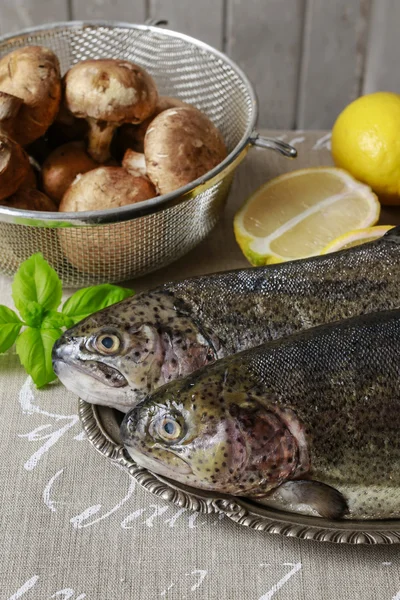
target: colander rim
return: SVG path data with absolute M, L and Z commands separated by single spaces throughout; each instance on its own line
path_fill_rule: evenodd
M 60 212 L 38 211 L 11 208 L 0 206 L 0 221 L 6 221 L 28 225 L 54 227 L 64 227 L 107 224 L 121 222 L 137 218 L 154 213 L 180 203 L 190 200 L 196 192 L 196 188 L 201 187 L 207 188 L 213 185 L 214 180 L 219 180 L 223 177 L 223 173 L 251 143 L 251 139 L 255 134 L 254 130 L 258 115 L 258 102 L 254 88 L 244 72 L 230 57 L 208 44 L 191 36 L 173 30 L 165 29 L 153 25 L 130 23 L 121 21 L 89 20 L 48 23 L 0 36 L 0 44 L 32 34 L 53 30 L 92 27 L 118 28 L 150 31 L 170 37 L 181 39 L 198 47 L 212 54 L 229 65 L 242 80 L 251 99 L 251 105 L 252 109 L 247 127 L 239 142 L 222 162 L 204 175 L 176 190 L 139 203 L 117 208 L 91 211 L 73 212 L 63 212 L 60 219 Z

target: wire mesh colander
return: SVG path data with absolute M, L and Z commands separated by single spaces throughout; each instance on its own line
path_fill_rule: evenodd
M 63 74 L 73 64 L 85 59 L 118 58 L 136 62 L 149 71 L 155 80 L 160 94 L 178 97 L 205 112 L 221 131 L 228 149 L 228 157 L 209 173 L 177 191 L 140 203 L 116 209 L 75 213 L 48 213 L 0 207 L 0 271 L 12 276 L 21 262 L 39 250 L 56 270 L 66 286 L 77 287 L 104 282 L 115 282 L 133 278 L 164 266 L 185 254 L 205 237 L 214 226 L 222 212 L 236 167 L 252 144 L 275 149 L 288 156 L 295 156 L 295 150 L 281 142 L 259 137 L 254 131 L 257 114 L 257 103 L 253 89 L 244 74 L 228 57 L 199 41 L 176 32 L 164 30 L 154 26 L 119 23 L 82 22 L 68 22 L 36 28 L 0 38 L 0 56 L 26 45 L 42 45 L 51 48 L 58 56 Z

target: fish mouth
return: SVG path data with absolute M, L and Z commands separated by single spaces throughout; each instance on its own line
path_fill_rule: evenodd
M 60 381 L 65 387 L 68 390 L 83 400 L 92 404 L 101 405 L 114 408 L 123 413 L 128 412 L 139 401 L 135 396 L 129 387 L 113 387 L 107 386 L 104 382 L 104 378 L 96 378 L 83 369 L 79 369 L 73 364 L 59 360 L 53 367 Z
M 93 361 L 99 371 L 102 372 L 106 380 L 105 383 L 108 384 L 108 381 L 112 381 L 111 387 L 124 387 L 128 386 L 128 382 L 126 378 L 122 375 L 120 371 L 114 367 L 111 367 L 101 362 Z M 103 381 L 105 380 L 101 378 L 95 373 L 93 376 L 99 380 Z
M 173 454 L 175 458 L 178 458 L 179 464 L 175 464 L 171 467 L 167 465 L 159 458 L 150 456 L 147 454 L 143 454 L 131 446 L 126 446 L 129 454 L 137 464 L 153 472 L 171 479 L 175 478 L 176 474 L 187 475 L 193 474 L 192 470 L 188 464 L 179 457 L 174 454 L 167 451 L 162 452 L 168 455 Z
M 192 475 L 193 473 L 191 468 L 181 457 L 176 455 L 176 454 L 165 449 L 158 449 L 159 454 L 164 455 L 165 452 L 169 459 L 171 454 L 178 460 L 177 463 L 172 466 L 166 465 L 161 459 L 138 450 L 133 446 L 125 442 L 124 444 L 127 451 L 131 457 L 138 465 L 155 473 L 171 479 L 174 479 L 177 473 L 183 475 Z
M 87 361 L 82 365 L 78 363 L 70 363 L 69 361 L 65 361 L 61 359 L 53 359 L 53 370 L 58 377 L 63 365 L 67 366 L 77 371 L 98 381 L 104 385 L 113 388 L 128 387 L 128 380 L 115 368 L 98 361 Z

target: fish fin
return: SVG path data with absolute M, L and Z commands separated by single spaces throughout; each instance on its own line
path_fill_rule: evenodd
M 389 232 L 386 232 L 382 239 L 388 241 L 392 241 L 398 243 L 400 243 L 400 226 L 396 226 L 388 231 Z
M 277 500 L 281 500 L 287 505 L 293 508 L 297 505 L 306 505 L 315 510 L 322 517 L 329 519 L 339 519 L 349 512 L 347 502 L 341 492 L 326 484 L 317 481 L 309 480 L 295 480 L 285 482 L 271 492 L 271 496 Z

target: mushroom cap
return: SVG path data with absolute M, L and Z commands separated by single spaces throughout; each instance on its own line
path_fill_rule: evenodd
M 58 204 L 61 200 L 68 188 L 75 179 L 77 175 L 85 173 L 98 167 L 98 164 L 87 154 L 84 142 L 77 142 L 66 143 L 53 151 L 47 158 L 42 166 L 42 179 L 43 191 Z
M 72 265 L 83 272 L 91 274 L 97 279 L 108 279 L 111 273 L 118 271 L 121 262 L 126 260 L 127 249 L 131 247 L 134 239 L 140 234 L 141 224 L 141 219 L 135 219 L 126 223 L 121 227 L 120 223 L 90 228 L 73 228 L 59 229 L 58 234 L 63 252 Z M 147 179 L 130 175 L 121 167 L 100 167 L 77 178 L 67 191 L 59 207 L 60 211 L 76 211 L 97 210 L 115 208 L 154 197 L 156 192 L 153 186 Z
M 126 172 L 122 167 L 100 167 L 77 177 L 67 190 L 60 204 L 59 210 L 65 212 L 101 210 L 115 208 L 135 203 L 154 197 L 156 193 L 154 186 L 146 179 L 142 177 L 135 177 Z
M 39 46 L 27 46 L 16 50 L 4 56 L 0 61 L 0 91 L 13 95 L 24 101 L 14 121 L 12 135 L 13 139 L 22 145 L 27 145 L 43 135 L 54 119 L 58 111 L 61 97 L 61 85 L 59 61 L 55 54 L 48 48 Z
M 75 116 L 113 123 L 120 124 L 125 122 L 140 123 L 154 112 L 158 97 L 157 89 L 152 78 L 147 72 L 137 65 L 128 61 L 113 59 L 99 59 L 79 62 L 70 69 L 64 77 L 65 95 L 65 105 Z
M 146 176 L 146 168 L 145 157 L 143 153 L 136 152 L 131 149 L 127 149 L 124 155 L 122 162 L 122 167 L 129 173 L 134 176 Z
M 7 198 L 16 192 L 28 174 L 30 165 L 28 156 L 21 146 L 6 136 L 0 134 L 0 200 Z
M 145 135 L 144 151 L 147 169 L 147 175 L 161 194 L 165 194 L 181 187 L 200 177 L 219 164 L 227 155 L 226 147 L 220 132 L 207 116 L 197 109 L 188 107 L 178 107 L 165 110 L 153 120 Z
M 1 205 L 13 208 L 28 210 L 43 211 L 57 211 L 57 207 L 55 203 L 43 193 L 34 188 L 28 189 L 23 187 L 10 197 L 0 202 Z
M 32 164 L 31 161 L 29 167 L 27 174 L 18 189 L 18 192 L 23 189 L 28 189 L 37 188 L 37 172 L 35 168 Z
M 143 153 L 144 149 L 144 140 L 146 132 L 150 124 L 157 115 L 170 108 L 177 107 L 185 107 L 194 108 L 189 104 L 177 98 L 166 96 L 159 96 L 157 104 L 153 113 L 141 123 L 137 125 L 127 124 L 121 126 L 117 133 L 117 138 L 116 142 L 117 150 L 120 154 L 124 154 L 126 150 L 131 149 L 137 152 Z
M 2 91 L 0 91 L 0 128 L 1 132 L 12 137 L 16 117 L 23 103 L 22 99 L 15 96 Z

